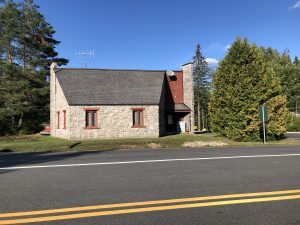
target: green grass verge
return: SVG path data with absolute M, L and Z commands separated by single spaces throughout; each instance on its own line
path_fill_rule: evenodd
M 87 150 L 103 151 L 121 149 L 141 149 L 150 148 L 149 143 L 155 143 L 156 147 L 163 148 L 180 148 L 185 142 L 200 141 L 219 141 L 227 143 L 230 146 L 257 146 L 263 144 L 260 142 L 235 142 L 212 133 L 207 133 L 205 134 L 197 134 L 191 135 L 187 134 L 173 135 L 157 138 L 131 138 L 107 139 L 85 140 L 68 140 L 46 136 L 33 135 L 23 136 L 0 137 L 0 152 L 25 152 L 68 151 L 89 151 Z M 281 144 L 286 145 L 300 145 L 300 140 L 284 139 L 284 140 L 268 142 L 267 145 Z

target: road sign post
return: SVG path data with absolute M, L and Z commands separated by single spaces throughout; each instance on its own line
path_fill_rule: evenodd
M 268 118 L 267 107 L 263 105 L 259 107 L 259 111 L 260 121 L 262 122 L 263 128 L 263 142 L 265 145 L 266 141 L 266 121 L 268 121 Z

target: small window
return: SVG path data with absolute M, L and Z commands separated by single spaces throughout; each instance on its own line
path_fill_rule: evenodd
M 58 110 L 57 115 L 57 129 L 60 129 L 60 113 Z
M 63 129 L 66 129 L 66 110 L 64 110 L 63 113 L 63 120 L 64 118 L 63 123 Z
M 144 109 L 132 109 L 133 111 L 133 127 L 138 127 L 136 128 L 143 127 L 144 127 Z
M 97 110 L 86 110 L 86 128 L 98 128 L 98 121 Z

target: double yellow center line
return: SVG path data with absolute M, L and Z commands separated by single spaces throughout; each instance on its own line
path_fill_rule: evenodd
M 111 204 L 67 208 L 32 211 L 24 212 L 4 213 L 0 213 L 0 225 L 9 224 L 24 224 L 28 223 L 52 221 L 62 220 L 83 218 L 103 216 L 125 214 L 145 212 L 160 211 L 203 207 L 214 206 L 240 204 L 246 203 L 265 202 L 285 200 L 300 199 L 300 189 L 295 190 L 290 190 L 267 192 L 222 195 L 187 198 L 173 199 L 138 202 Z M 88 211 L 90 212 L 83 212 Z

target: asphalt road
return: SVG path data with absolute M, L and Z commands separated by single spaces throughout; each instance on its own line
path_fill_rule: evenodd
M 292 139 L 294 139 L 299 140 L 300 138 L 300 132 L 288 132 L 287 134 L 287 138 Z
M 76 224 L 85 225 L 89 224 L 140 225 L 144 224 L 181 225 L 187 224 L 220 225 L 262 225 L 300 225 L 300 147 L 269 147 L 251 148 L 222 148 L 163 150 L 134 150 L 76 153 L 50 153 L 18 154 L 4 153 L 0 154 L 0 224 L 49 224 L 54 225 Z M 32 212 L 38 210 L 52 210 L 63 209 L 60 211 Z M 27 212 L 27 214 L 4 214 L 14 212 Z M 86 208 L 74 208 L 72 207 L 99 206 Z M 110 204 L 130 203 L 126 205 L 112 205 Z M 43 218 L 44 222 L 35 222 Z M 160 200 L 171 200 L 166 203 Z M 102 205 L 108 205 L 104 210 Z

